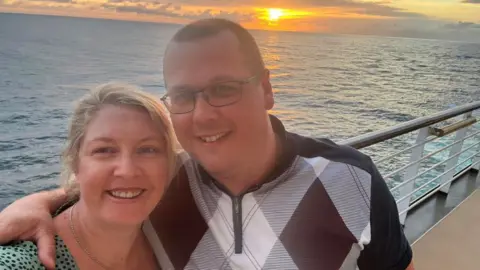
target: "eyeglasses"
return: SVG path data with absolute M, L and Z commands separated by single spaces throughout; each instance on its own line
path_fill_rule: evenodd
M 183 114 L 188 113 L 194 110 L 196 105 L 196 99 L 198 94 L 202 94 L 203 99 L 210 105 L 214 107 L 221 107 L 231 105 L 238 102 L 242 96 L 243 85 L 247 84 L 256 79 L 258 75 L 253 76 L 243 80 L 235 80 L 219 82 L 195 91 L 187 90 L 179 91 L 175 93 L 166 93 L 161 99 L 169 111 L 173 114 Z

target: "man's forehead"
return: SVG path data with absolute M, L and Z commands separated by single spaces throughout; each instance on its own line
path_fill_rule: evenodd
M 164 58 L 164 69 L 168 71 L 168 69 L 180 67 L 184 65 L 204 64 L 213 61 L 221 61 L 219 62 L 231 61 L 241 57 L 240 44 L 238 40 L 233 33 L 227 31 L 223 31 L 215 35 L 189 41 L 184 41 L 178 42 L 173 40 L 167 47 Z
M 233 79 L 239 76 L 238 73 L 246 69 L 245 60 L 240 50 L 240 45 L 238 40 L 233 33 L 227 31 L 223 31 L 215 35 L 191 41 L 184 41 L 180 42 L 172 41 L 167 48 L 164 60 L 164 75 L 166 83 L 170 86 L 181 84 L 191 84 L 195 85 L 200 82 L 205 83 L 229 79 Z
M 199 51 L 214 50 L 214 48 L 221 47 L 227 50 L 240 50 L 240 42 L 233 32 L 226 30 L 224 30 L 214 34 L 204 37 L 195 38 L 190 40 L 185 41 L 181 41 L 171 40 L 167 46 L 166 56 L 177 53 L 184 53 L 190 51 Z

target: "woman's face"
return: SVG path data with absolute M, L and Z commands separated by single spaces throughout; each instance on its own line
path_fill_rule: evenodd
M 126 106 L 117 106 L 109 105 L 100 109 L 86 128 L 85 135 L 80 148 L 77 167 L 76 177 L 80 187 L 81 199 L 86 206 L 90 215 L 108 222 L 126 224 L 138 224 L 145 220 L 161 198 L 168 184 L 168 165 L 165 142 L 161 131 L 150 118 L 148 113 L 141 110 Z

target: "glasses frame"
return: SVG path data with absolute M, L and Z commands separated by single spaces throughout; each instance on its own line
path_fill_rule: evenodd
M 250 83 L 258 78 L 259 74 L 257 74 L 252 76 L 245 79 L 235 80 L 227 80 L 214 83 L 208 85 L 200 89 L 195 91 L 191 91 L 193 98 L 193 106 L 191 110 L 185 112 L 177 113 L 170 110 L 167 100 L 169 96 L 168 92 L 160 98 L 163 103 L 169 112 L 173 114 L 184 114 L 189 113 L 195 110 L 197 101 L 197 95 L 202 93 L 203 100 L 208 104 L 213 107 L 223 107 L 235 104 L 241 100 L 243 95 L 244 85 Z M 226 104 L 220 105 L 215 105 L 211 104 L 208 97 L 205 93 L 206 90 L 218 84 L 227 83 L 232 83 L 232 82 L 236 83 L 240 83 L 239 98 L 235 101 Z

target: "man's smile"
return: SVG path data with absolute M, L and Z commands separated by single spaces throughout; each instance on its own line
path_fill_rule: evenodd
M 199 137 L 203 142 L 208 143 L 212 143 L 217 141 L 222 138 L 226 137 L 230 132 L 223 132 L 221 133 L 217 133 L 212 135 L 204 136 L 199 136 Z

